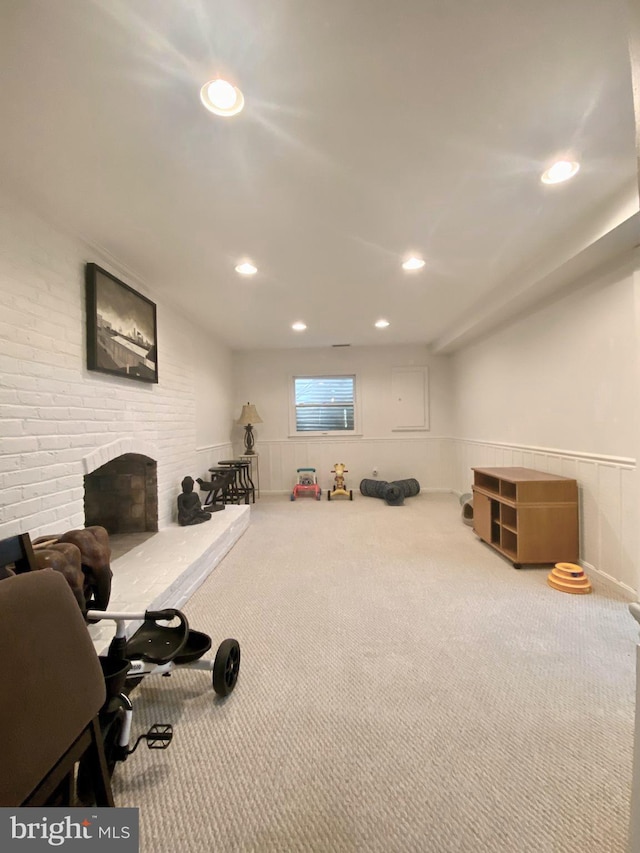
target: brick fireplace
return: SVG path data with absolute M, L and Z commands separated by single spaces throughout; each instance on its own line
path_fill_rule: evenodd
M 99 525 L 105 527 L 110 534 L 153 532 L 158 531 L 158 506 L 157 465 L 156 461 L 144 455 L 136 453 L 124 453 L 84 476 L 84 505 L 86 526 Z

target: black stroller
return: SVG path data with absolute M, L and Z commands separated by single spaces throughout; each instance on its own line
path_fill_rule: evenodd
M 118 761 L 124 761 L 144 739 L 149 749 L 166 749 L 172 740 L 173 730 L 172 725 L 156 723 L 145 733 L 138 737 L 133 747 L 129 747 L 133 709 L 129 695 L 132 689 L 146 677 L 156 675 L 168 675 L 177 668 L 188 668 L 212 672 L 212 688 L 218 696 L 227 697 L 233 690 L 237 681 L 240 665 L 240 645 L 235 639 L 226 639 L 220 644 L 214 660 L 202 659 L 213 643 L 208 635 L 190 629 L 185 615 L 175 608 L 139 613 L 88 610 L 85 617 L 91 622 L 109 619 L 116 622 L 116 631 L 106 656 L 100 657 L 107 690 L 107 697 L 98 717 L 103 735 L 105 755 L 110 774 Z M 144 623 L 130 638 L 126 639 L 126 622 L 140 620 Z

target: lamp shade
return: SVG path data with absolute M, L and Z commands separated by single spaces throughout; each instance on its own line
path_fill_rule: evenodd
M 238 425 L 244 426 L 262 423 L 262 420 L 257 412 L 255 405 L 248 403 L 243 405 L 241 415 L 237 422 Z

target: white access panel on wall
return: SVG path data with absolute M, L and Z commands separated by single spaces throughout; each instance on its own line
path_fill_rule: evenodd
M 429 430 L 428 381 L 428 367 L 399 367 L 392 369 L 391 405 L 393 422 L 392 431 L 413 430 Z

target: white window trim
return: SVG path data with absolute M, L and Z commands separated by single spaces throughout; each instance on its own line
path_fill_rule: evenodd
M 363 437 L 360 427 L 361 421 L 360 406 L 359 379 L 358 374 L 352 371 L 341 373 L 335 371 L 318 373 L 310 372 L 302 372 L 289 375 L 289 438 L 303 439 L 316 438 L 339 438 L 344 440 Z M 314 431 L 296 431 L 295 378 L 306 378 L 316 379 L 336 377 L 353 377 L 354 381 L 354 430 Z

